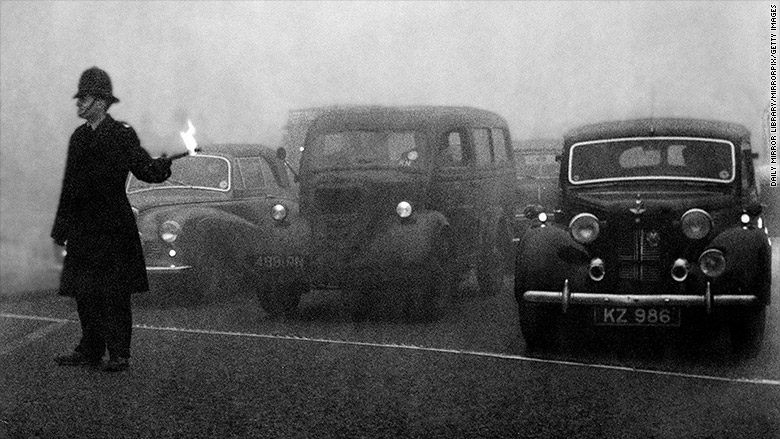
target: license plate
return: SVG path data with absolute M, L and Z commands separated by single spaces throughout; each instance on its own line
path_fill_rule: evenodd
M 594 324 L 605 326 L 680 326 L 681 319 L 680 314 L 680 309 L 677 307 L 612 307 L 598 306 L 594 308 Z

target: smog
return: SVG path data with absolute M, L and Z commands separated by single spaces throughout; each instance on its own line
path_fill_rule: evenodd
M 115 118 L 132 124 L 145 147 L 154 155 L 187 151 L 179 135 L 192 120 L 201 146 L 213 142 L 250 142 L 279 147 L 289 110 L 335 104 L 432 105 L 466 105 L 494 111 L 507 118 L 514 139 L 559 138 L 566 130 L 588 122 L 641 117 L 693 117 L 742 123 L 752 131 L 754 148 L 767 165 L 767 116 L 770 86 L 770 4 L 766 2 L 660 2 L 113 2 L 0 2 L 0 289 L 5 293 L 56 287 L 58 272 L 51 270 L 52 248 L 49 235 L 57 204 L 69 136 L 80 123 L 73 98 L 81 71 L 96 65 L 111 74 L 115 94 L 121 101 L 110 109 Z

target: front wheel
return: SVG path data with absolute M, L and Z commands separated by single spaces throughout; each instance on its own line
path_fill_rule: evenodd
M 505 266 L 501 252 L 493 242 L 484 244 L 479 256 L 476 267 L 476 274 L 479 287 L 480 295 L 484 297 L 494 296 L 503 289 Z
M 753 357 L 759 353 L 764 337 L 766 324 L 766 306 L 759 307 L 761 308 L 746 310 L 734 321 L 730 323 L 729 330 L 731 338 L 731 342 L 734 352 L 741 356 L 748 357 Z
M 440 318 L 443 312 L 443 309 L 454 288 L 454 283 L 452 274 L 447 270 L 443 268 L 439 262 L 435 261 L 429 269 L 422 272 L 415 285 L 408 289 L 407 294 L 408 294 L 405 313 L 410 320 L 417 322 L 433 322 Z
M 519 304 L 519 320 L 521 332 L 526 344 L 527 352 L 535 352 L 554 348 L 557 342 L 557 337 L 559 325 L 557 313 L 548 306 L 520 301 Z
M 231 281 L 231 276 L 223 258 L 218 255 L 216 251 L 205 251 L 198 259 L 197 265 L 194 269 L 190 290 L 194 292 L 196 300 L 203 302 L 214 302 L 220 299 L 226 298 L 232 294 Z
M 302 281 L 295 281 L 297 282 L 280 283 L 264 289 L 258 293 L 261 306 L 271 317 L 276 318 L 280 317 L 291 318 L 297 314 L 301 296 L 310 290 L 308 284 Z

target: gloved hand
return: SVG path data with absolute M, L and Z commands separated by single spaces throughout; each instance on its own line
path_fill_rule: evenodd
M 171 169 L 172 159 L 167 156 L 168 155 L 163 154 L 163 155 L 156 159 L 155 159 L 154 163 L 157 173 L 164 175 L 164 180 L 170 177 L 172 172 Z

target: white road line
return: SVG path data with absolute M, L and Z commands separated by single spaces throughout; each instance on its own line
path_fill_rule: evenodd
M 561 360 L 542 359 L 517 355 L 441 348 L 437 348 L 409 345 L 373 343 L 367 342 L 301 337 L 297 336 L 250 333 L 226 331 L 155 326 L 138 324 L 132 328 L 148 330 L 210 335 L 241 337 L 332 344 L 395 349 L 413 350 L 474 356 L 528 362 L 550 364 L 575 367 L 590 368 L 654 375 L 712 381 L 775 386 L 780 386 L 780 380 L 757 378 L 736 378 L 647 369 L 601 364 L 595 364 Z M 68 323 L 77 323 L 76 320 L 37 316 L 0 313 L 0 317 L 29 320 L 48 321 L 57 323 L 56 327 L 62 326 Z M 57 328 L 50 328 L 47 332 Z
M 37 340 L 69 323 L 69 321 L 53 321 L 53 322 L 38 329 L 26 335 L 26 336 L 7 345 L 0 347 L 0 355 L 4 355 L 29 344 Z

